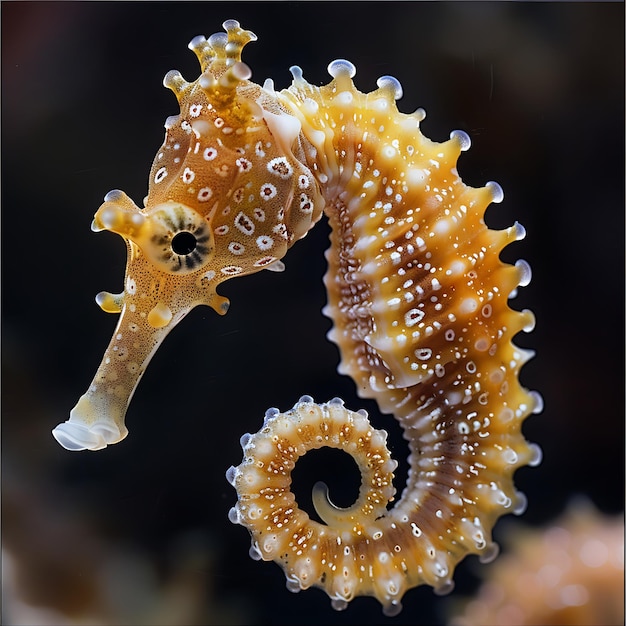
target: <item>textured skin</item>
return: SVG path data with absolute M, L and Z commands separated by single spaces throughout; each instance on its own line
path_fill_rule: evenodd
M 456 169 L 457 158 L 469 145 L 469 138 L 458 130 L 442 145 L 425 138 L 418 129 L 424 111 L 405 116 L 395 108 L 402 89 L 395 79 L 383 76 L 372 94 L 359 93 L 352 82 L 355 67 L 342 59 L 329 64 L 332 83 L 318 88 L 307 83 L 296 66 L 292 86 L 277 94 L 269 81 L 262 88 L 249 81 L 250 71 L 240 60 L 243 46 L 255 37 L 232 20 L 225 23 L 226 32 L 190 42 L 203 67 L 199 80 L 187 84 L 176 71 L 164 78 L 179 100 L 182 113 L 167 120 L 165 142 L 154 159 L 145 209 L 140 209 L 121 192 L 111 192 L 94 218 L 94 230 L 108 229 L 123 236 L 129 247 L 124 294 L 98 294 L 101 307 L 122 316 L 93 384 L 54 436 L 68 449 L 98 449 L 125 437 L 124 412 L 149 359 L 167 333 L 194 305 L 205 304 L 224 314 L 228 301 L 215 293 L 219 282 L 266 268 L 277 269 L 288 248 L 307 233 L 324 211 L 332 228 L 325 283 L 329 299 L 325 312 L 334 323 L 329 336 L 342 353 L 339 371 L 353 378 L 362 397 L 376 399 L 381 410 L 395 415 L 410 449 L 408 482 L 394 508 L 386 509 L 395 492 L 392 482 L 396 465 L 385 448 L 386 433 L 372 429 L 364 412 L 349 412 L 338 399 L 319 406 L 306 396 L 286 414 L 271 408 L 259 433 L 242 437 L 244 461 L 227 473 L 239 496 L 229 518 L 247 527 L 252 535 L 251 556 L 280 563 L 292 592 L 315 585 L 324 588 L 338 610 L 359 594 L 376 596 L 388 616 L 399 613 L 404 591 L 425 583 L 442 593 L 451 590 L 454 565 L 471 552 L 488 561 L 498 553 L 490 532 L 501 514 L 523 512 L 525 498 L 514 490 L 512 475 L 518 467 L 539 462 L 540 450 L 521 435 L 522 420 L 541 409 L 540 396 L 519 386 L 518 371 L 532 355 L 511 343 L 515 333 L 534 327 L 533 314 L 510 309 L 508 297 L 531 278 L 526 262 L 508 265 L 498 259 L 503 247 L 525 235 L 519 223 L 502 231 L 489 230 L 482 219 L 489 203 L 502 201 L 502 191 L 495 182 L 477 190 L 464 184 Z M 363 472 L 359 500 L 346 510 L 332 505 L 322 484 L 314 489 L 314 504 L 325 524 L 317 523 L 298 507 L 290 487 L 292 470 L 300 455 L 325 445 L 351 453 Z

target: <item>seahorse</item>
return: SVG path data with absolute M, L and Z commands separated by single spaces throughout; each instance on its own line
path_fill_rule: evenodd
M 410 447 L 408 482 L 394 507 L 393 473 L 397 466 L 386 447 L 387 432 L 373 428 L 365 411 L 350 411 L 338 397 L 318 405 L 306 395 L 288 412 L 270 408 L 259 432 L 242 436 L 243 461 L 226 472 L 239 497 L 228 518 L 250 530 L 252 558 L 275 561 L 283 567 L 290 591 L 316 586 L 325 590 L 339 611 L 359 594 L 377 597 L 386 615 L 397 615 L 406 590 L 426 583 L 442 594 L 451 590 L 455 564 L 471 553 L 487 562 L 498 554 L 490 533 L 500 515 L 523 512 L 526 500 L 512 484 L 516 468 L 540 463 L 541 448 L 526 441 L 520 429 L 525 418 L 542 410 L 541 396 L 520 386 L 519 370 L 534 354 L 513 344 L 512 337 L 535 326 L 532 312 L 511 310 L 507 300 L 531 279 L 528 263 L 506 264 L 498 258 L 504 247 L 526 235 L 520 223 L 496 232 L 483 222 L 487 205 L 503 201 L 503 192 L 496 182 L 475 189 L 464 184 L 455 168 L 460 154 L 471 146 L 467 133 L 455 130 L 443 144 L 428 140 L 420 131 L 424 110 L 405 115 L 396 108 L 403 89 L 395 78 L 383 75 L 372 93 L 360 93 L 354 85 L 355 66 L 343 59 L 329 63 L 330 83 L 319 88 L 305 81 L 301 68 L 292 66 L 292 86 L 278 92 L 269 78 L 261 87 L 251 81 L 251 69 L 241 61 L 243 47 L 257 36 L 228 19 L 222 33 L 194 38 L 189 45 L 199 59 L 202 74 L 190 84 L 176 71 L 168 72 L 163 82 L 178 98 L 180 113 L 165 120 L 166 137 L 154 160 L 143 209 L 118 189 L 108 193 L 93 219 L 92 230 L 117 232 L 128 244 L 124 289 L 120 294 L 99 293 L 95 299 L 106 312 L 120 313 L 118 324 L 90 387 L 53 435 L 69 450 L 98 450 L 123 439 L 128 432 L 123 419 L 132 395 L 151 358 L 167 334 L 195 306 L 204 304 L 225 315 L 229 302 L 215 290 L 225 280 L 267 269 L 281 272 L 286 251 L 326 215 L 332 230 L 325 279 L 329 302 L 323 311 L 334 323 L 328 337 L 340 348 L 339 372 L 351 376 L 361 397 L 375 399 L 381 411 L 394 414 Z M 312 496 L 321 524 L 299 508 L 290 487 L 294 463 L 309 450 L 324 446 L 339 448 L 354 457 L 362 474 L 359 496 L 352 506 L 340 509 L 330 501 L 326 485 L 317 483 Z

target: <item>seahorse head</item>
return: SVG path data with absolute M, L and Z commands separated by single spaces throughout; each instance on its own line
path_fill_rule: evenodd
M 324 202 L 303 153 L 310 148 L 301 134 L 301 122 L 279 102 L 269 80 L 263 88 L 250 81 L 251 71 L 241 60 L 242 48 L 256 37 L 233 20 L 224 23 L 226 33 L 194 38 L 189 45 L 201 63 L 201 75 L 190 84 L 175 70 L 168 72 L 163 82 L 178 98 L 180 113 L 165 120 L 166 135 L 151 168 L 148 194 L 141 209 L 119 189 L 108 193 L 91 226 L 94 231 L 109 230 L 122 236 L 127 244 L 127 268 L 122 294 L 99 293 L 96 300 L 105 311 L 121 313 L 119 323 L 92 384 L 70 415 L 70 420 L 53 430 L 60 443 L 70 449 L 99 448 L 125 437 L 124 414 L 135 388 L 150 359 L 167 333 L 195 306 L 204 303 L 223 315 L 228 309 L 228 300 L 215 292 L 218 284 L 234 276 L 241 276 L 265 269 L 282 270 L 281 260 L 292 243 L 303 237 L 322 214 Z
M 233 276 L 251 273 L 267 267 L 275 269 L 291 244 L 305 234 L 321 214 L 323 203 L 311 171 L 302 162 L 301 123 L 278 103 L 271 87 L 264 89 L 249 81 L 251 71 L 241 60 L 241 52 L 246 43 L 256 39 L 255 34 L 240 28 L 236 21 L 225 22 L 226 33 L 216 33 L 207 40 L 201 36 L 194 38 L 189 45 L 200 61 L 202 72 L 198 79 L 188 84 L 176 69 L 167 73 L 163 83 L 174 92 L 180 104 L 180 114 L 167 118 L 165 139 L 152 164 L 145 207 L 141 210 L 121 192 L 111 192 L 96 214 L 93 229 L 114 231 L 132 243 L 128 269 L 129 273 L 139 256 L 145 257 L 148 267 L 141 266 L 164 280 L 173 276 L 177 285 L 185 284 L 184 290 L 194 304 L 203 303 L 212 306 L 219 313 L 225 313 L 227 302 L 215 294 L 216 285 Z

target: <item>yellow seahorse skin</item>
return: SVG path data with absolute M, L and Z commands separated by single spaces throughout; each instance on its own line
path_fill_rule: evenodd
M 515 490 L 512 474 L 521 466 L 540 462 L 540 448 L 525 441 L 520 429 L 527 415 L 541 410 L 541 397 L 519 385 L 519 370 L 533 354 L 512 344 L 513 335 L 534 327 L 532 312 L 511 310 L 507 299 L 530 280 L 530 269 L 524 260 L 510 266 L 498 258 L 503 248 L 526 234 L 518 223 L 502 231 L 490 230 L 483 220 L 487 206 L 504 198 L 497 182 L 477 189 L 465 185 L 456 170 L 457 160 L 470 143 L 468 135 L 456 130 L 444 144 L 431 141 L 421 134 L 422 109 L 408 116 L 398 112 L 395 102 L 403 92 L 396 78 L 382 76 L 375 91 L 364 95 L 353 86 L 354 65 L 342 59 L 328 65 L 333 80 L 323 88 L 308 84 L 298 67 L 292 67 L 293 84 L 279 93 L 269 80 L 261 87 L 249 81 L 251 71 L 240 61 L 243 46 L 256 37 L 231 19 L 223 24 L 227 32 L 191 40 L 203 73 L 191 84 L 172 71 L 164 79 L 180 101 L 181 114 L 166 120 L 166 137 L 151 169 L 149 194 L 141 210 L 121 192 L 111 192 L 95 216 L 93 229 L 117 231 L 128 243 L 128 259 L 124 293 L 97 296 L 104 311 L 121 312 L 120 321 L 90 389 L 54 434 L 69 449 L 98 449 L 125 437 L 124 414 L 137 382 L 162 339 L 193 306 L 204 303 L 224 314 L 228 302 L 215 292 L 219 282 L 265 268 L 280 269 L 283 255 L 325 212 L 332 229 L 325 283 L 329 299 L 324 311 L 334 323 L 328 337 L 340 347 L 340 372 L 351 376 L 361 397 L 376 399 L 381 410 L 395 415 L 408 442 L 410 468 L 406 487 L 392 509 L 394 462 L 385 446 L 386 432 L 373 429 L 364 411 L 350 412 L 339 399 L 317 405 L 306 395 L 287 413 L 270 408 L 259 433 L 242 437 L 243 462 L 226 473 L 239 496 L 229 518 L 251 531 L 253 558 L 276 561 L 284 568 L 289 590 L 323 587 L 338 610 L 360 595 L 376 596 L 388 616 L 399 613 L 404 592 L 423 583 L 442 593 L 451 590 L 455 565 L 469 553 L 488 561 L 498 553 L 490 533 L 500 515 L 523 512 L 526 498 Z M 354 456 L 363 476 L 358 502 L 343 510 L 332 504 L 323 483 L 314 488 L 313 503 L 324 524 L 313 521 L 298 506 L 291 488 L 291 472 L 300 455 L 324 445 L 339 448 Z
M 429 140 L 418 130 L 425 113 L 402 115 L 394 105 L 402 90 L 393 77 L 382 77 L 377 91 L 362 95 L 353 85 L 354 66 L 345 61 L 334 61 L 328 68 L 335 80 L 320 89 L 308 84 L 294 67 L 294 84 L 284 93 L 314 150 L 307 151 L 307 161 L 321 181 L 332 233 L 325 279 L 329 302 L 324 311 L 335 323 L 328 337 L 340 346 L 340 371 L 354 378 L 360 396 L 376 399 L 382 411 L 395 414 L 409 443 L 409 479 L 400 499 L 389 512 L 379 507 L 375 516 L 366 517 L 357 504 L 339 511 L 328 499 L 324 487 L 315 488 L 314 505 L 326 525 L 317 524 L 298 508 L 289 489 L 290 473 L 296 459 L 318 442 L 305 428 L 315 405 L 307 398 L 285 414 L 267 418 L 264 429 L 244 441 L 244 462 L 227 474 L 240 496 L 230 518 L 248 527 L 253 535 L 252 555 L 282 564 L 291 590 L 313 586 L 323 587 L 339 610 L 357 595 L 375 595 L 389 616 L 400 612 L 402 595 L 409 588 L 426 583 L 442 593 L 451 590 L 454 565 L 471 552 L 488 561 L 498 553 L 490 531 L 502 513 L 524 511 L 525 497 L 514 490 L 512 475 L 519 466 L 539 462 L 540 450 L 524 441 L 520 424 L 531 411 L 541 409 L 540 397 L 521 388 L 517 373 L 532 353 L 515 347 L 510 340 L 517 332 L 534 327 L 533 313 L 512 311 L 506 302 L 513 291 L 530 280 L 530 268 L 522 260 L 512 267 L 498 260 L 503 247 L 525 235 L 519 223 L 501 232 L 489 230 L 482 219 L 488 204 L 502 201 L 502 189 L 494 182 L 476 190 L 462 183 L 455 166 L 461 151 L 469 147 L 469 137 L 457 130 L 443 145 Z M 332 444 L 352 454 L 361 468 L 370 462 L 352 428 Z M 322 412 L 338 412 L 337 406 L 323 405 Z

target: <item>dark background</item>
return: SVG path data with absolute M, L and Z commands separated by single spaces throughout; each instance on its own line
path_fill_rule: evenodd
M 376 426 L 389 429 L 395 458 L 406 454 L 393 420 L 356 396 L 353 382 L 337 374 L 338 351 L 324 337 L 331 323 L 321 314 L 328 229 L 323 222 L 287 254 L 284 274 L 265 272 L 226 283 L 219 289 L 233 303 L 225 318 L 204 307 L 194 310 L 160 348 L 136 393 L 127 415 L 128 439 L 100 453 L 69 453 L 50 434 L 89 385 L 116 322 L 92 301 L 98 290 L 121 291 L 126 253 L 120 237 L 90 232 L 90 220 L 108 190 L 119 187 L 140 203 L 146 192 L 149 166 L 162 141 L 164 118 L 178 111 L 174 96 L 160 84 L 167 70 L 178 68 L 189 81 L 198 77 L 197 59 L 185 46 L 194 35 L 218 32 L 224 19 L 235 18 L 260 38 L 245 49 L 244 59 L 260 84 L 269 75 L 280 89 L 290 84 L 289 65 L 298 64 L 311 84 L 328 83 L 327 64 L 335 58 L 347 58 L 357 66 L 356 86 L 371 92 L 379 75 L 392 74 L 403 83 L 402 112 L 425 108 L 424 135 L 443 142 L 454 128 L 466 130 L 474 143 L 458 164 L 464 181 L 476 187 L 495 179 L 505 189 L 505 201 L 488 209 L 487 222 L 496 229 L 521 221 L 529 236 L 505 251 L 506 260 L 528 259 L 535 274 L 512 305 L 535 310 L 537 329 L 517 342 L 538 352 L 522 373 L 523 384 L 542 393 L 546 411 L 527 420 L 523 432 L 544 449 L 543 464 L 518 471 L 515 483 L 530 499 L 523 522 L 539 526 L 559 515 L 575 495 L 584 494 L 602 511 L 615 514 L 624 507 L 624 5 L 596 3 L 226 2 L 167 3 L 11 2 L 2 4 L 2 417 L 3 541 L 7 566 L 4 605 L 7 616 L 25 610 L 11 589 L 31 604 L 68 614 L 80 623 L 85 614 L 108 615 L 107 623 L 374 624 L 440 624 L 445 618 L 447 603 L 426 587 L 407 592 L 399 618 L 385 619 L 376 600 L 359 598 L 343 613 L 334 612 L 326 595 L 316 589 L 291 595 L 277 566 L 248 558 L 249 534 L 226 517 L 237 496 L 223 476 L 228 467 L 241 461 L 240 435 L 258 430 L 266 407 L 288 408 L 305 392 L 321 402 L 340 394 L 351 409 L 368 408 Z M 295 473 L 297 497 L 305 509 L 312 481 L 326 479 L 340 505 L 344 488 L 355 493 L 359 482 L 343 456 L 319 453 L 302 459 Z M 457 593 L 470 594 L 477 583 L 474 557 L 456 568 Z

